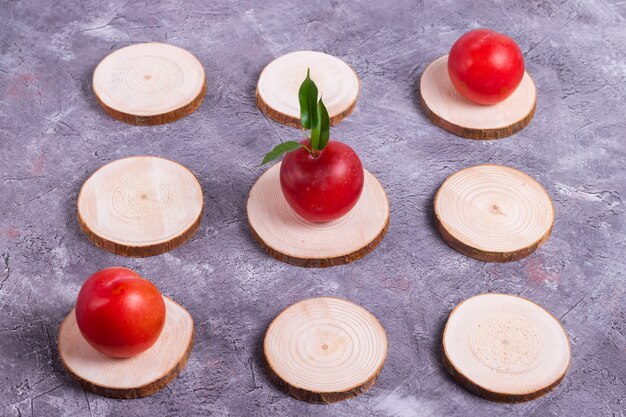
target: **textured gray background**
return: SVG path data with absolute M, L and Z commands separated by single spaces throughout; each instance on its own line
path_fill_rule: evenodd
M 243 1 L 224 2 L 28 1 L 1 1 L 0 6 L 0 213 L 0 415 L 95 416 L 175 415 L 254 416 L 303 415 L 326 416 L 443 416 L 554 415 L 623 416 L 626 412 L 625 236 L 626 156 L 626 3 L 622 1 L 557 1 L 335 2 Z M 261 68 L 277 56 L 298 49 L 318 49 L 345 59 L 362 78 L 362 90 L 356 111 L 331 134 L 355 147 L 366 167 L 378 176 L 388 193 L 392 210 L 390 232 L 376 251 L 354 264 L 322 270 L 307 270 L 279 263 L 262 252 L 248 234 L 244 209 L 248 192 L 261 171 L 260 158 L 281 139 L 299 139 L 298 132 L 265 119 L 254 105 L 254 89 Z M 59 362 L 55 341 L 59 323 L 72 306 L 82 282 L 97 269 L 115 265 L 128 266 L 153 280 L 163 292 L 185 306 L 196 320 L 196 343 L 187 368 L 165 390 L 141 400 L 112 400 L 86 393 L 66 376 Z M 535 401 L 514 405 L 492 403 L 472 395 L 452 382 L 441 365 L 439 343 L 443 323 L 454 305 L 469 296 L 489 291 L 519 294 L 538 302 L 560 318 L 570 336 L 573 358 L 567 377 L 555 391 Z M 309 405 L 289 398 L 269 383 L 260 364 L 262 334 L 279 310 L 300 299 L 322 295 L 342 296 L 363 305 L 378 317 L 390 335 L 390 354 L 378 384 L 366 395 L 332 406 Z M 158 155 L 180 161 L 196 173 L 204 190 L 206 208 L 201 228 L 191 241 L 170 253 L 146 259 L 128 259 L 95 248 L 80 231 L 76 219 L 76 199 L 80 186 L 95 169 L 117 158 L 141 154 Z M 457 138 L 431 125 L 418 105 L 418 80 L 427 63 L 445 53 L 460 34 L 482 25 L 501 31 L 518 40 L 539 92 L 536 117 L 524 131 L 504 140 L 483 142 Z M 446 176 L 463 167 L 486 162 L 505 164 L 524 170 L 544 185 L 554 200 L 557 216 L 554 231 L 546 245 L 529 258 L 510 264 L 487 264 L 467 258 L 448 248 L 433 228 L 432 197 Z M 97 105 L 89 82 L 95 65 L 112 50 L 144 40 L 169 42 L 192 51 L 205 65 L 209 91 L 198 112 L 176 123 L 155 127 L 134 127 L 109 118 Z

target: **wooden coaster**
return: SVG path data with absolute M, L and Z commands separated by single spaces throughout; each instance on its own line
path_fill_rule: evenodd
M 276 259 L 293 265 L 307 267 L 326 267 L 346 264 L 360 259 L 377 247 L 382 240 L 387 230 L 389 222 L 389 206 L 385 192 L 376 178 L 366 170 L 362 195 L 353 209 L 346 215 L 334 221 L 326 223 L 315 223 L 304 220 L 291 209 L 282 192 L 280 184 L 280 162 L 266 171 L 258 180 L 251 190 L 247 205 L 247 212 L 251 233 L 263 249 Z
M 454 249 L 470 257 L 487 262 L 507 262 L 521 259 L 531 254 L 549 238 L 554 222 L 554 210 L 550 197 L 540 184 L 525 173 L 509 167 L 497 165 L 479 165 L 458 171 L 447 178 L 438 191 L 434 200 L 434 208 L 437 228 L 445 241 Z
M 529 124 L 535 112 L 536 94 L 536 88 L 529 74 L 525 73 L 521 82 L 516 91 L 504 101 L 494 105 L 482 105 L 474 103 L 460 95 L 453 85 L 449 77 L 447 67 L 448 55 L 437 59 L 428 66 L 421 77 L 420 86 L 421 103 L 428 117 L 438 126 L 458 136 L 473 139 L 497 139 L 509 136 L 517 132 Z
M 87 389 L 99 395 L 115 398 L 136 398 L 148 396 L 163 388 L 177 376 L 185 366 L 193 346 L 194 334 L 194 326 L 192 317 L 183 307 L 164 296 L 166 307 L 166 321 L 160 337 L 150 349 L 136 356 L 124 359 L 114 358 L 104 355 L 92 348 L 81 334 L 77 324 L 74 309 L 69 313 L 60 326 L 58 340 L 58 347 L 60 358 L 69 375 Z
M 194 112 L 202 102 L 206 91 L 206 81 L 203 66 L 194 55 L 184 49 L 163 43 L 145 43 L 133 45 L 116 50 L 103 59 L 95 69 L 93 77 L 93 88 L 98 101 L 110 116 L 127 123 L 137 125 L 157 125 L 175 121 Z
M 269 117 L 280 123 L 301 129 L 299 100 L 298 95 L 299 87 L 306 77 L 309 67 L 311 78 L 315 83 L 328 111 L 331 125 L 335 125 L 344 118 L 351 114 L 355 107 L 359 91 L 359 81 L 358 77 L 352 68 L 342 60 L 333 56 L 319 52 L 311 51 L 297 51 L 279 57 L 266 66 L 262 72 L 259 79 L 256 92 L 256 102 L 259 109 Z
M 202 190 L 195 176 L 186 168 L 178 163 L 157 157 L 142 156 L 119 159 L 100 168 L 84 183 L 78 198 L 78 219 L 81 228 L 95 245 L 118 255 L 141 257 L 156 255 L 169 251 L 182 244 L 192 236 L 199 227 L 203 210 L 203 197 Z
M 362 307 L 346 300 L 330 297 L 323 297 L 303 300 L 283 310 L 271 323 L 266 333 L 264 341 L 264 354 L 271 380 L 297 399 L 314 403 L 332 403 L 351 398 L 365 392 L 373 386 L 382 370 L 387 354 L 388 345 L 385 330 L 374 316 Z
M 443 359 L 448 370 L 456 381 L 477 395 L 496 401 L 509 402 L 527 401 L 545 394 L 557 386 L 564 377 L 570 363 L 570 350 L 567 336 L 559 321 L 541 307 L 530 301 L 516 296 L 501 294 L 482 294 L 468 299 L 456 306 L 449 316 L 443 335 Z

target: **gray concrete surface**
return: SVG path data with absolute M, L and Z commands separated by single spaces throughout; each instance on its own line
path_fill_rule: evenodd
M 625 236 L 626 158 L 626 5 L 623 1 L 393 1 L 336 2 L 245 1 L 19 1 L 1 0 L 0 5 L 0 334 L 0 416 L 145 416 L 196 415 L 229 416 L 606 416 L 623 417 L 626 412 Z M 355 112 L 331 134 L 352 145 L 386 188 L 392 208 L 391 228 L 382 245 L 365 259 L 350 265 L 322 270 L 307 270 L 279 263 L 262 253 L 248 233 L 244 209 L 248 191 L 263 169 L 258 164 L 263 154 L 281 139 L 298 139 L 298 132 L 267 120 L 254 105 L 254 89 L 261 68 L 285 52 L 308 48 L 335 54 L 351 64 L 362 78 L 362 92 Z M 188 365 L 180 377 L 159 393 L 141 400 L 110 400 L 85 392 L 67 377 L 58 361 L 56 331 L 72 305 L 82 282 L 97 269 L 115 265 L 128 266 L 153 280 L 163 292 L 184 305 L 196 320 L 196 343 Z M 452 306 L 469 296 L 490 291 L 520 294 L 546 307 L 562 322 L 570 336 L 573 360 L 566 378 L 554 392 L 535 401 L 515 405 L 497 404 L 478 398 L 453 383 L 441 365 L 439 343 L 442 327 Z M 378 384 L 366 395 L 332 406 L 307 405 L 283 394 L 268 382 L 260 363 L 262 337 L 270 320 L 283 308 L 300 299 L 322 295 L 342 296 L 363 305 L 378 317 L 390 335 L 390 354 Z M 206 209 L 201 228 L 191 241 L 170 253 L 146 259 L 129 259 L 98 250 L 81 234 L 76 219 L 76 197 L 82 183 L 98 167 L 117 158 L 141 154 L 159 155 L 180 161 L 196 173 L 205 192 Z M 508 34 L 519 42 L 539 92 L 536 116 L 528 128 L 511 138 L 483 143 L 454 137 L 430 124 L 418 105 L 418 80 L 427 63 L 445 53 L 460 34 L 482 25 Z M 432 197 L 446 176 L 463 167 L 486 162 L 506 164 L 528 172 L 548 189 L 558 213 L 553 235 L 544 247 L 527 259 L 509 264 L 488 264 L 466 258 L 447 247 L 433 228 Z M 191 50 L 205 65 L 209 91 L 198 112 L 176 123 L 155 127 L 133 127 L 109 118 L 97 105 L 89 83 L 94 67 L 110 51 L 143 40 L 168 42 Z

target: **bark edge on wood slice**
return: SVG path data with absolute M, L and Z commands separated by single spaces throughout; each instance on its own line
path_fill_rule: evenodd
M 281 163 L 277 163 L 262 174 L 250 191 L 247 206 L 248 221 L 252 236 L 267 253 L 276 259 L 293 265 L 312 268 L 327 267 L 346 264 L 360 259 L 372 251 L 379 245 L 387 231 L 389 223 L 389 206 L 386 194 L 382 186 L 374 176 L 366 170 L 362 195 L 353 209 L 340 219 L 326 223 L 314 223 L 304 220 L 292 210 L 282 193 L 279 176 Z
M 536 88 L 529 74 L 525 72 L 520 84 L 514 93 L 503 102 L 488 106 L 474 103 L 465 98 L 458 93 L 449 78 L 447 67 L 447 55 L 432 62 L 423 73 L 420 82 L 420 101 L 426 114 L 434 124 L 449 132 L 461 137 L 480 140 L 491 139 L 498 139 L 510 136 L 519 131 L 529 124 L 535 113 L 536 97 Z
M 522 402 L 532 400 L 549 392 L 559 384 L 568 370 L 571 357 L 569 342 L 565 331 L 560 322 L 545 309 L 531 301 L 515 295 L 487 293 L 468 298 L 457 305 L 450 314 L 443 333 L 442 342 L 442 355 L 444 364 L 454 380 L 475 394 L 493 401 L 504 402 Z
M 518 260 L 530 255 L 548 239 L 554 224 L 555 217 L 553 204 L 547 192 L 538 182 L 528 175 L 516 169 L 506 166 L 486 164 L 465 168 L 449 176 L 440 187 L 435 196 L 434 201 L 435 225 L 444 240 L 450 247 L 467 256 L 486 262 L 508 262 Z
M 97 100 L 107 113 L 114 118 L 133 125 L 158 125 L 173 122 L 194 112 L 203 101 L 206 91 L 206 77 L 203 66 L 193 54 L 179 47 L 162 43 L 140 43 L 118 49 L 105 57 L 94 70 L 92 85 Z
M 111 398 L 130 399 L 148 396 L 163 388 L 175 378 L 185 367 L 194 343 L 194 326 L 192 317 L 183 307 L 164 296 L 166 307 L 166 323 L 159 339 L 150 349 L 136 356 L 125 359 L 111 358 L 100 353 L 90 346 L 81 334 L 76 321 L 74 308 L 60 325 L 58 339 L 58 349 L 61 362 L 70 376 L 86 389 L 96 394 Z
M 201 187 L 193 173 L 181 164 L 163 158 L 150 156 L 136 156 L 116 160 L 103 166 L 93 173 L 84 183 L 78 197 L 78 221 L 81 228 L 93 244 L 110 252 L 123 256 L 144 257 L 165 253 L 186 242 L 199 228 L 203 211 L 203 196 Z
M 361 306 L 344 299 L 333 297 L 321 297 L 302 300 L 286 308 L 270 323 L 264 338 L 264 362 L 271 381 L 296 399 L 313 403 L 329 404 L 354 397 L 370 389 L 375 383 L 383 368 L 388 350 L 388 342 L 386 332 L 375 316 Z
M 256 91 L 256 103 L 259 109 L 270 118 L 280 123 L 301 129 L 298 95 L 299 88 L 307 73 L 307 67 L 311 72 L 311 78 L 316 84 L 320 94 L 328 110 L 331 125 L 335 125 L 352 113 L 355 108 L 360 88 L 360 83 L 356 72 L 347 64 L 339 58 L 318 51 L 295 51 L 275 59 L 264 68 L 260 75 Z

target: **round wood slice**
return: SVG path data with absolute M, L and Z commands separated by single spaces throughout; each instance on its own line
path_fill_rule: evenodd
M 74 308 L 62 322 L 59 330 L 58 345 L 60 359 L 70 376 L 91 392 L 108 397 L 117 398 L 136 398 L 148 396 L 163 388 L 177 376 L 185 366 L 193 346 L 194 334 L 194 326 L 192 317 L 183 307 L 164 296 L 166 307 L 166 321 L 162 332 L 156 343 L 148 350 L 134 357 L 123 359 L 109 357 L 95 350 L 83 337 L 77 325 Z
M 355 107 L 359 91 L 359 81 L 358 77 L 352 68 L 342 60 L 333 56 L 319 52 L 311 51 L 297 51 L 279 57 L 266 66 L 260 76 L 256 92 L 256 100 L 258 108 L 269 117 L 280 123 L 301 128 L 299 99 L 298 92 L 301 84 L 306 77 L 309 67 L 311 78 L 315 83 L 326 107 L 330 118 L 330 124 L 335 125 L 344 118 L 351 114 Z
M 458 171 L 447 178 L 438 191 L 434 200 L 434 206 L 437 228 L 445 241 L 454 249 L 466 255 L 479 260 L 491 262 L 507 262 L 521 259 L 531 254 L 549 238 L 554 222 L 554 210 L 550 197 L 540 184 L 525 173 L 509 167 L 497 165 L 479 165 Z
M 517 296 L 501 294 L 482 294 L 468 299 L 456 306 L 449 316 L 443 335 L 443 356 L 446 367 L 456 381 L 477 395 L 496 401 L 509 402 L 527 401 L 539 397 L 557 386 L 565 375 L 570 361 L 570 349 L 566 333 L 558 320 L 537 304 Z
M 279 176 L 281 162 L 266 171 L 258 180 L 251 190 L 247 205 L 247 212 L 251 233 L 263 249 L 276 259 L 293 265 L 307 267 L 326 267 L 346 264 L 360 259 L 377 247 L 382 240 L 387 230 L 389 222 L 389 206 L 385 192 L 378 180 L 366 170 L 363 192 L 355 207 L 346 215 L 334 221 L 326 223 L 315 223 L 304 220 L 292 210 L 282 193 Z
M 202 102 L 206 91 L 206 81 L 203 66 L 194 55 L 184 49 L 163 43 L 145 43 L 133 45 L 116 50 L 103 59 L 95 69 L 93 77 L 93 89 L 98 100 L 108 114 L 117 119 L 135 125 L 157 125 L 175 121 L 194 112 Z
M 362 307 L 346 300 L 330 297 L 323 297 L 303 300 L 282 311 L 271 323 L 266 333 L 264 341 L 264 354 L 271 380 L 297 399 L 314 403 L 332 403 L 351 398 L 364 392 L 373 386 L 382 370 L 387 353 L 388 345 L 385 330 L 374 316 Z
M 157 255 L 168 251 L 180 245 L 190 238 L 199 227 L 203 210 L 203 197 L 202 190 L 195 176 L 185 167 L 175 162 L 157 157 L 142 156 L 119 159 L 100 168 L 84 183 L 78 198 L 78 217 L 81 228 L 95 245 L 111 252 L 121 255 L 139 257 Z
M 458 136 L 473 139 L 498 139 L 512 135 L 528 125 L 534 115 L 536 99 L 536 88 L 529 74 L 525 72 L 522 81 L 514 93 L 504 101 L 494 105 L 481 105 L 470 101 L 459 94 L 451 82 L 447 68 L 448 55 L 437 59 L 428 66 L 421 77 L 420 86 L 421 103 L 428 117 L 438 126 Z

